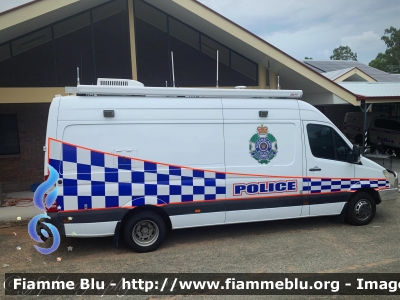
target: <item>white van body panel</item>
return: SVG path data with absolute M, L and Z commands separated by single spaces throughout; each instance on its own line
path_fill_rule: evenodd
M 160 162 L 156 171 L 168 174 L 169 165 L 175 165 L 198 169 L 225 172 L 224 157 L 224 140 L 221 99 L 201 99 L 201 101 L 189 101 L 185 98 L 173 98 L 169 99 L 152 97 L 143 98 L 113 97 L 106 100 L 100 97 L 66 97 L 62 102 L 57 137 L 64 142 L 117 155 L 117 156 L 106 155 L 106 167 L 115 168 L 124 163 L 119 162 L 119 157 L 123 156 L 128 158 L 129 170 L 118 170 L 118 182 L 105 182 L 105 196 L 93 196 L 91 204 L 92 208 L 99 208 L 104 207 L 108 197 L 118 197 L 118 203 L 119 207 L 134 206 L 136 202 L 128 195 L 120 196 L 119 189 L 121 182 L 131 183 L 131 172 L 143 170 L 143 163 L 129 158 L 138 158 L 145 161 Z M 168 195 L 169 203 L 180 202 L 182 197 L 178 195 L 170 195 L 169 186 L 182 186 L 181 177 L 177 176 L 169 176 L 169 185 L 157 186 L 157 195 Z M 199 218 L 205 223 L 198 223 L 198 218 L 189 218 L 195 226 L 201 226 L 217 223 L 223 223 L 225 219 L 225 213 L 217 213 L 211 221 L 206 218 Z M 64 163 L 64 178 L 78 180 L 75 163 Z M 104 182 L 104 170 L 100 167 L 91 166 L 91 180 Z M 78 181 L 78 195 L 90 196 L 92 187 L 83 181 Z M 115 117 L 110 120 L 98 117 L 103 115 L 103 110 L 108 108 L 110 102 L 115 112 Z M 147 186 L 157 183 L 157 174 L 145 172 L 145 180 Z M 65 209 L 69 210 L 77 207 L 76 196 L 70 199 L 66 195 Z M 145 186 L 133 184 L 131 190 L 133 195 L 143 195 L 145 191 Z M 145 203 L 151 205 L 164 202 L 163 197 L 146 197 Z M 183 186 L 182 193 L 193 193 L 193 187 Z M 204 193 L 215 194 L 212 187 L 205 187 Z M 181 221 L 178 225 L 172 220 L 173 228 L 184 226 Z M 200 195 L 194 195 L 192 200 L 204 200 Z M 90 155 L 85 151 L 78 151 L 82 157 Z M 201 179 L 195 179 L 193 185 L 201 185 Z
M 346 202 L 338 202 L 338 203 L 318 204 L 314 205 L 310 205 L 310 216 L 317 216 L 332 215 L 336 215 L 341 212 Z
M 382 177 L 383 172 L 385 168 L 373 161 L 363 156 L 361 156 L 361 163 L 360 165 L 356 165 L 355 172 L 355 177 L 361 178 L 363 177 L 378 178 Z
M 87 223 L 69 224 L 65 224 L 65 233 L 67 237 L 100 237 L 113 236 L 115 232 L 116 224 L 117 226 L 117 220 L 112 222 L 101 222 Z
M 333 123 L 323 114 L 316 108 L 310 104 L 306 103 L 308 102 L 300 101 L 299 99 L 298 103 L 300 112 L 300 116 L 301 120 L 306 121 L 318 121 L 325 122 L 331 124 Z
M 224 169 L 222 109 L 220 99 L 204 99 L 200 101 L 188 101 L 184 98 L 171 99 L 151 98 L 106 97 L 107 99 L 100 97 L 65 97 L 60 106 L 60 112 L 58 122 L 57 138 L 65 142 L 106 152 L 115 153 L 120 150 L 129 157 L 138 157 L 142 159 L 194 167 L 211 168 L 215 170 Z M 116 116 L 110 120 L 102 117 L 104 109 L 108 109 L 111 102 Z M 175 148 L 177 144 L 181 145 L 185 144 L 185 151 L 181 151 L 179 156 L 175 155 Z M 193 137 L 197 143 L 185 143 L 185 137 Z M 201 155 L 193 156 L 193 151 Z M 203 143 L 206 138 L 210 144 Z M 133 150 L 130 154 L 128 150 Z
M 229 224 L 230 223 L 241 223 L 262 221 L 284 219 L 297 218 L 301 216 L 301 210 L 303 206 L 292 206 L 290 207 L 271 208 L 261 209 L 248 210 L 228 211 L 227 214 L 227 218 L 225 223 Z
M 276 101 L 261 99 L 249 99 L 245 102 L 237 99 L 223 99 L 224 130 L 225 144 L 225 160 L 227 176 L 227 199 L 248 198 L 248 193 L 242 193 L 239 197 L 234 195 L 234 185 L 239 183 L 266 182 L 274 182 L 291 179 L 296 181 L 296 190 L 283 195 L 299 194 L 302 184 L 301 178 L 303 171 L 302 135 L 300 125 L 300 119 L 297 101 L 286 100 L 282 99 Z M 268 124 L 267 132 L 273 135 L 277 141 L 277 155 L 267 163 L 260 163 L 249 154 L 249 146 L 242 142 L 251 139 L 257 132 L 257 128 L 264 123 Z M 244 212 L 239 212 L 240 207 L 236 201 L 227 201 L 226 206 L 226 223 L 267 220 L 276 218 L 276 210 L 271 208 L 260 209 L 264 204 L 253 203 L 254 210 L 248 209 Z M 300 217 L 302 208 L 302 199 L 298 200 L 297 205 L 283 208 L 278 214 L 280 218 Z M 268 112 L 268 118 L 258 117 L 259 110 Z M 229 173 L 240 174 L 244 175 L 229 175 Z M 259 200 L 264 202 L 269 200 L 265 199 Z M 256 194 L 257 198 L 263 194 Z M 270 194 L 265 197 L 274 196 Z
M 178 229 L 194 227 L 198 227 L 214 225 L 221 225 L 225 223 L 225 212 L 213 212 L 215 213 L 192 214 L 173 216 L 170 217 L 173 229 Z

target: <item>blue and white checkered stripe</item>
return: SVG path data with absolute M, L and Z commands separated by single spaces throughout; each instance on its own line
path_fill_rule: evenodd
M 313 193 L 336 192 L 354 191 L 363 188 L 378 188 L 389 187 L 389 182 L 386 180 L 370 180 L 364 179 L 360 180 L 348 179 L 338 179 L 316 178 L 303 178 L 303 191 Z
M 59 187 L 58 207 L 62 210 L 76 210 L 83 209 L 139 206 L 146 204 L 163 204 L 185 202 L 200 200 L 209 200 L 224 199 L 226 195 L 225 174 L 202 170 L 195 170 L 187 168 L 171 166 L 121 157 L 73 146 L 51 140 L 50 163 L 60 174 L 60 178 L 64 182 Z

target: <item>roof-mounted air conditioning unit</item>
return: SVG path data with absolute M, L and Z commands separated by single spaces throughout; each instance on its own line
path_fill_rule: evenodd
M 99 78 L 97 82 L 97 85 L 100 86 L 129 86 L 144 87 L 144 84 L 140 82 L 134 80 L 124 79 L 115 79 L 103 78 Z

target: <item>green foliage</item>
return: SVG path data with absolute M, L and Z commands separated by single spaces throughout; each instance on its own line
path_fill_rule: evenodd
M 370 66 L 379 69 L 383 71 L 392 73 L 395 68 L 399 69 L 400 65 L 400 28 L 399 30 L 392 26 L 389 28 L 384 30 L 385 35 L 380 38 L 385 42 L 387 48 L 385 53 L 379 53 L 376 58 L 369 63 Z
M 314 58 L 310 57 L 307 57 L 307 56 L 303 59 L 307 59 L 312 60 Z
M 387 55 L 383 53 L 379 53 L 376 58 L 369 63 L 369 66 L 381 70 L 385 72 L 390 72 L 390 67 L 391 63 L 388 60 L 388 59 Z
M 385 32 L 385 36 L 382 36 L 382 38 L 381 38 L 385 43 L 387 47 L 385 54 L 394 60 L 397 61 L 397 64 L 400 64 L 400 28 L 398 31 L 395 27 L 391 26 L 389 29 L 385 29 L 384 34 Z
M 339 46 L 339 47 L 334 49 L 333 51 L 333 55 L 331 56 L 330 57 L 331 60 L 352 60 L 357 61 L 357 54 L 352 52 L 350 47 L 348 46 Z

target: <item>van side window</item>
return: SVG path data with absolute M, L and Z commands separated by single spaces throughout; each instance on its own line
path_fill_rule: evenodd
M 374 123 L 375 127 L 391 130 L 400 131 L 400 123 L 394 120 L 384 119 L 376 119 Z
M 338 133 L 330 127 L 322 125 L 312 124 L 308 124 L 307 129 L 311 152 L 312 152 L 313 156 L 320 158 L 327 159 L 343 161 L 347 161 L 347 155 L 351 149 Z

